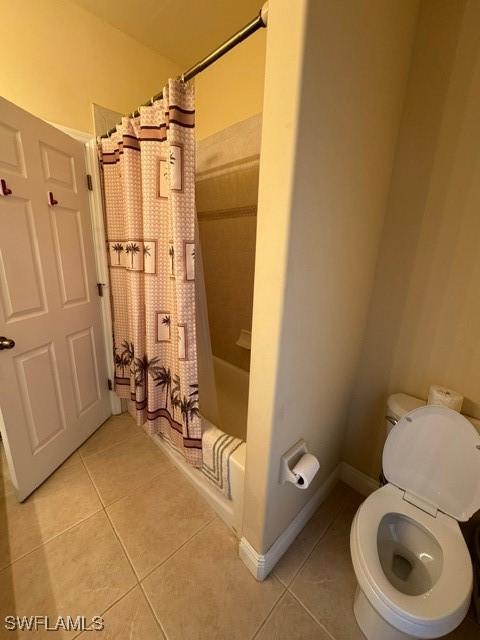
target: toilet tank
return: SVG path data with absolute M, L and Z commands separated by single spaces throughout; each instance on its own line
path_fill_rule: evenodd
M 425 400 L 420 399 L 403 393 L 395 393 L 388 397 L 385 417 L 386 421 L 386 434 L 388 435 L 397 421 L 407 413 L 421 406 L 425 406 Z M 464 414 L 466 418 L 470 421 L 480 434 L 480 419 L 469 416 Z
M 396 422 L 407 413 L 421 406 L 425 405 L 425 401 L 403 393 L 396 393 L 389 396 L 387 400 L 387 405 L 385 418 L 386 420 L 386 433 L 389 434 Z

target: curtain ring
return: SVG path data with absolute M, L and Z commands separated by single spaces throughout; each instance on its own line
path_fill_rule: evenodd
M 185 83 L 184 74 L 184 72 L 182 72 L 181 75 L 181 79 L 182 83 Z

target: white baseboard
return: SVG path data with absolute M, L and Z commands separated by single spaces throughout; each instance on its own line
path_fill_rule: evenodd
M 346 462 L 341 463 L 340 477 L 343 482 L 362 495 L 367 496 L 369 495 L 378 489 L 380 485 L 378 481 L 358 470 Z
M 327 497 L 341 476 L 341 464 L 339 464 L 322 485 L 317 490 L 310 499 L 265 554 L 259 554 L 251 545 L 245 537 L 242 537 L 239 544 L 239 555 L 242 560 L 249 570 L 257 580 L 262 581 L 266 578 L 283 555 L 320 505 Z

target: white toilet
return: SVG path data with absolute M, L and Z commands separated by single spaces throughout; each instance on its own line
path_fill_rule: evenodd
M 471 559 L 457 521 L 467 521 L 480 507 L 480 436 L 471 422 L 460 414 L 444 407 L 429 404 L 407 412 L 390 431 L 383 452 L 383 470 L 388 483 L 370 495 L 359 508 L 352 524 L 350 543 L 353 564 L 358 584 L 354 604 L 354 611 L 358 624 L 368 640 L 405 640 L 413 638 L 436 638 L 446 635 L 461 623 L 469 607 L 473 581 Z

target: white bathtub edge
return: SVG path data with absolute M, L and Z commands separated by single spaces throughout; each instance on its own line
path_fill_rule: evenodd
M 245 379 L 248 383 L 250 375 L 249 372 L 217 356 L 213 355 L 212 358 L 214 362 L 228 370 Z

